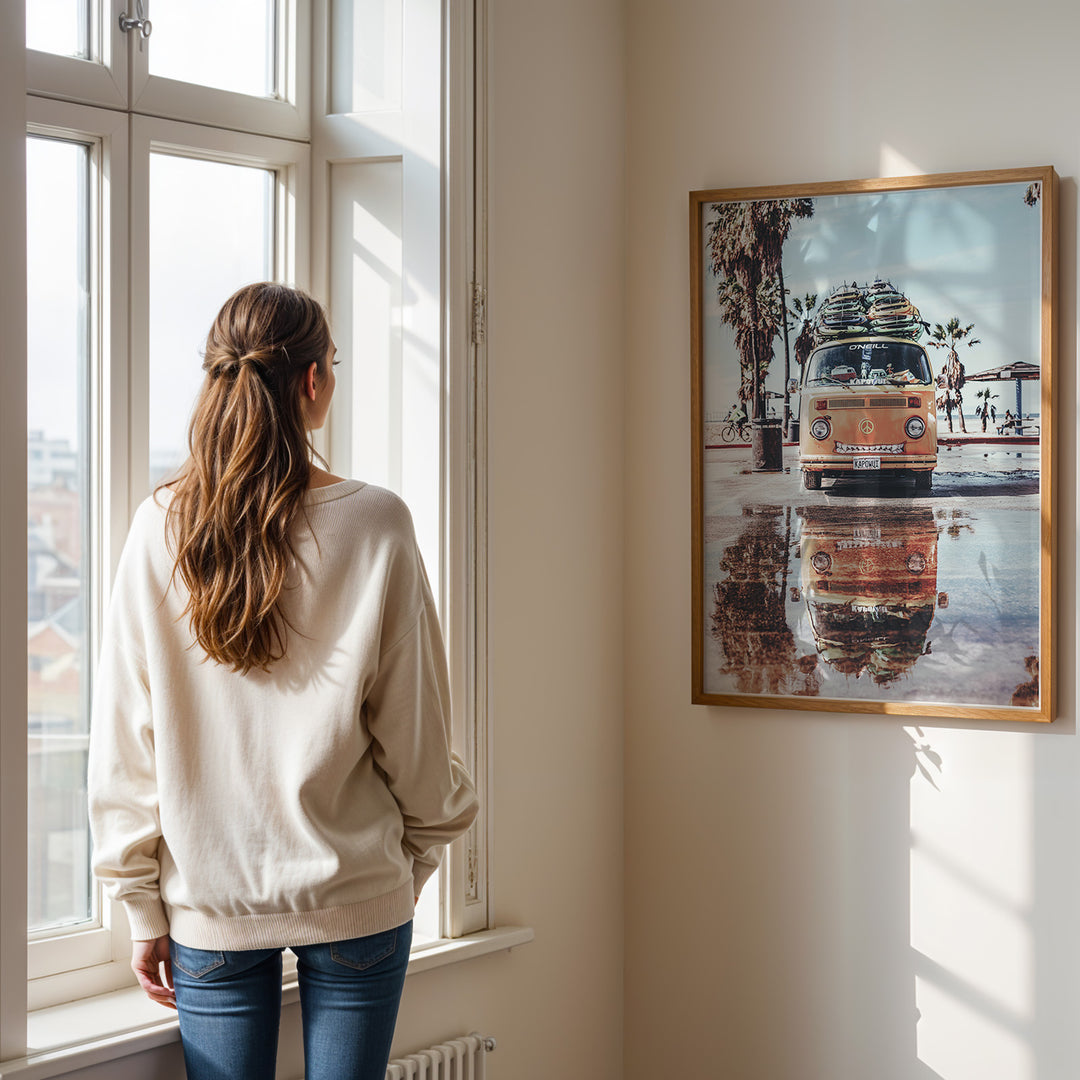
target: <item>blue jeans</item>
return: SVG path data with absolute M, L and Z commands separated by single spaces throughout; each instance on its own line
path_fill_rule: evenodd
M 384 1080 L 397 1013 L 405 979 L 412 934 L 411 921 L 398 928 L 370 936 L 320 945 L 292 947 L 297 957 L 305 1058 L 305 1080 Z M 188 1080 L 274 1080 L 281 1005 L 282 949 L 209 952 L 171 943 L 172 973 Z

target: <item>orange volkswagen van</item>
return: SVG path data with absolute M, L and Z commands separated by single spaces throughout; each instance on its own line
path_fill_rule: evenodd
M 823 478 L 867 476 L 914 477 L 916 490 L 929 490 L 937 461 L 936 388 L 926 348 L 907 338 L 867 335 L 834 340 L 816 347 L 804 365 L 800 390 L 800 465 L 806 489 L 820 489 Z

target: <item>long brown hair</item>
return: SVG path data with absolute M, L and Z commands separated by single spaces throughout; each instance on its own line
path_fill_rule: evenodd
M 253 668 L 265 669 L 285 655 L 289 625 L 278 604 L 293 554 L 290 535 L 309 483 L 313 448 L 303 412 L 301 386 L 312 361 L 325 379 L 331 338 L 322 306 L 304 292 L 277 283 L 260 283 L 241 288 L 225 302 L 207 336 L 203 367 L 206 376 L 194 408 L 188 438 L 190 457 L 172 487 L 175 491 L 167 513 L 175 548 L 174 578 L 178 573 L 190 595 L 185 610 L 195 639 L 210 658 L 245 674 Z

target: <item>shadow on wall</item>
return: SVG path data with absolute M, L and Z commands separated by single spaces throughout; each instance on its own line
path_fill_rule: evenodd
M 1076 807 L 1076 752 L 1044 727 L 1034 734 L 898 724 L 887 717 L 848 718 L 834 727 L 799 733 L 789 724 L 772 724 L 763 716 L 761 758 L 740 754 L 740 767 L 752 772 L 760 797 L 741 808 L 755 820 L 731 836 L 729 864 L 742 879 L 723 906 L 733 932 L 723 945 L 722 961 L 739 975 L 725 991 L 724 1025 L 733 1037 L 729 1076 L 773 1080 L 1067 1080 L 1080 1054 L 1073 1014 L 1077 994 L 1060 994 L 1063 984 L 1076 989 L 1076 950 L 1068 928 L 1080 901 L 1075 858 L 1043 840 L 1061 831 L 1061 810 Z M 821 768 L 823 743 L 831 747 L 833 768 Z M 778 754 L 774 736 L 784 739 L 789 753 Z

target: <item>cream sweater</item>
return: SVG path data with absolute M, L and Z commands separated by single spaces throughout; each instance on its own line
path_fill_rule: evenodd
M 94 873 L 125 906 L 135 941 L 169 934 L 181 944 L 204 949 L 254 949 L 342 940 L 386 930 L 411 919 L 415 894 L 438 865 L 442 847 L 467 829 L 477 811 L 476 796 L 460 761 L 450 750 L 450 710 L 445 655 L 437 616 L 405 504 L 385 490 L 349 479 L 306 493 L 309 528 L 301 519 L 293 539 L 297 561 L 280 604 L 292 625 L 285 660 L 243 676 L 207 658 L 189 633 L 181 580 L 170 586 L 173 563 L 165 538 L 165 490 L 138 508 L 119 565 L 102 642 L 90 739 L 89 790 Z

